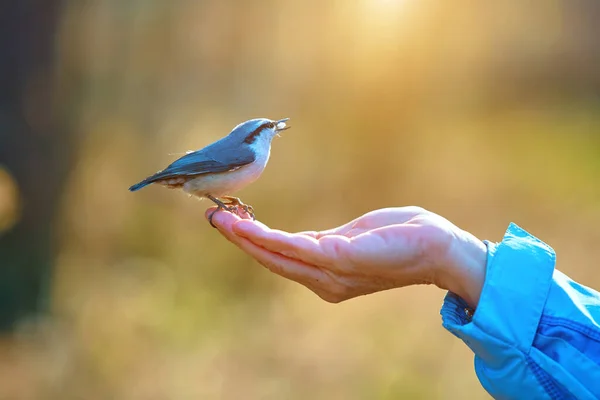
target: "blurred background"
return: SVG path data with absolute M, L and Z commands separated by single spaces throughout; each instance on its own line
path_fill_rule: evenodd
M 210 228 L 202 215 L 210 204 L 155 186 L 133 195 L 128 186 L 167 165 L 189 149 L 198 149 L 226 134 L 237 124 L 253 117 L 290 118 L 293 128 L 274 141 L 270 163 L 260 180 L 238 194 L 256 208 L 259 219 L 270 226 L 291 231 L 324 229 L 342 224 L 372 209 L 415 204 L 440 214 L 483 239 L 499 241 L 511 220 L 553 246 L 558 255 L 558 268 L 580 282 L 599 289 L 600 221 L 600 2 L 593 0 L 475 1 L 347 0 L 164 1 L 148 0 L 4 0 L 0 12 L 0 399 L 488 399 L 473 373 L 473 353 L 441 327 L 439 311 L 444 293 L 431 287 L 416 287 L 376 294 L 335 305 L 325 303 L 304 288 L 270 274 Z

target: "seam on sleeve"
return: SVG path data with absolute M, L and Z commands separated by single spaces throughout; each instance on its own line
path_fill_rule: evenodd
M 554 400 L 577 400 L 565 387 L 558 382 L 549 374 L 545 371 L 528 355 L 526 355 L 526 360 L 527 364 L 533 373 L 538 382 L 544 389 L 549 396 Z
M 592 340 L 600 342 L 600 330 L 591 326 L 586 325 L 579 323 L 575 321 L 564 318 L 551 316 L 547 315 L 543 315 L 541 319 L 540 324 L 564 327 L 578 332 Z

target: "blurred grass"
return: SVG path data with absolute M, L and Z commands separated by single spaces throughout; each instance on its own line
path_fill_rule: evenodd
M 0 398 L 13 399 L 235 399 L 488 398 L 475 377 L 470 350 L 441 328 L 438 312 L 444 293 L 420 286 L 378 294 L 336 305 L 326 304 L 304 289 L 267 273 L 213 231 L 202 217 L 208 204 L 175 192 L 153 187 L 133 195 L 126 190 L 130 184 L 166 165 L 188 149 L 198 149 L 224 135 L 236 124 L 251 117 L 291 118 L 292 129 L 274 141 L 269 166 L 260 180 L 239 194 L 266 224 L 289 231 L 330 228 L 375 208 L 416 204 L 437 212 L 483 239 L 500 240 L 508 223 L 513 220 L 557 249 L 559 269 L 591 287 L 600 287 L 600 279 L 595 273 L 600 217 L 600 104 L 597 100 L 598 72 L 588 65 L 600 59 L 597 38 L 583 10 L 564 1 L 542 8 L 513 1 L 494 6 L 382 0 L 322 3 L 312 2 L 153 1 L 66 1 L 58 38 L 58 82 L 67 94 L 64 107 L 77 132 L 77 158 L 60 211 L 62 223 L 54 229 L 62 245 L 55 265 L 51 316 L 25 321 L 17 333 L 0 341 Z

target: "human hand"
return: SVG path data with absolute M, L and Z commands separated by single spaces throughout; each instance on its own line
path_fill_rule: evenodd
M 455 293 L 465 300 L 471 307 L 476 308 L 484 281 L 487 249 L 482 242 L 469 233 L 460 229 L 444 218 L 418 207 L 398 207 L 372 211 L 340 227 L 320 232 L 312 231 L 292 233 L 271 229 L 259 222 L 241 218 L 233 213 L 217 211 L 212 221 L 225 237 L 274 273 L 302 284 L 326 301 L 335 303 L 355 297 L 384 290 L 416 284 L 432 284 Z M 214 207 L 207 210 L 207 216 L 214 211 Z

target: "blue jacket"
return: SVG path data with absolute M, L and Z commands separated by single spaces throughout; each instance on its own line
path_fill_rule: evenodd
M 444 327 L 467 344 L 475 355 L 475 369 L 482 386 L 496 399 L 600 399 L 600 293 L 575 282 L 555 268 L 555 254 L 552 248 L 512 223 L 500 244 L 487 242 L 488 256 L 485 282 L 477 309 L 472 314 L 464 301 L 450 292 L 446 297 L 441 312 Z

